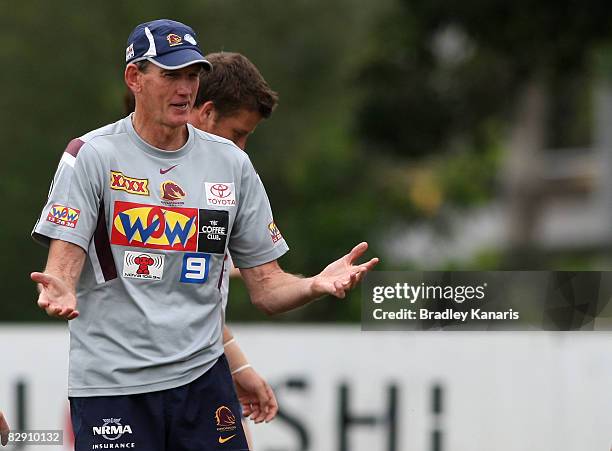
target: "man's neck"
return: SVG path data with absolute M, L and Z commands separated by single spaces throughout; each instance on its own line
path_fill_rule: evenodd
M 134 113 L 132 116 L 132 123 L 135 131 L 145 142 L 159 149 L 167 151 L 175 151 L 184 146 L 188 138 L 188 131 L 186 125 L 177 128 L 173 128 L 159 124 L 157 124 L 141 115 Z

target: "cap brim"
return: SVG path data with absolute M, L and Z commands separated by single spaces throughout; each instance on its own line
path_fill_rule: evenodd
M 201 64 L 205 70 L 210 71 L 212 68 L 212 64 L 204 58 L 202 54 L 193 49 L 182 49 L 160 56 L 146 58 L 156 65 L 164 69 L 171 70 L 179 69 L 196 64 Z

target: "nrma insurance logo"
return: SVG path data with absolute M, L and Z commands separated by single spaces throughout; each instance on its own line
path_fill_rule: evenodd
M 181 251 L 195 251 L 197 247 L 198 210 L 194 208 L 166 207 L 120 201 L 116 201 L 114 208 L 111 238 L 111 244 L 148 248 Z
M 94 436 L 99 435 L 108 440 L 114 441 L 120 438 L 125 434 L 131 434 L 133 433 L 130 425 L 123 425 L 120 418 L 111 418 L 107 419 L 103 419 L 103 426 L 93 426 L 92 431 Z

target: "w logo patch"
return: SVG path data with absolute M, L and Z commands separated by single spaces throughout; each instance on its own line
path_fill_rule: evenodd
M 80 210 L 69 207 L 59 204 L 54 204 L 50 209 L 47 216 L 47 221 L 51 222 L 55 224 L 71 228 L 75 228 L 79 218 Z
M 113 215 L 111 241 L 112 244 L 136 247 L 182 251 L 193 251 L 197 250 L 198 210 L 193 208 L 166 207 L 120 201 L 116 201 Z

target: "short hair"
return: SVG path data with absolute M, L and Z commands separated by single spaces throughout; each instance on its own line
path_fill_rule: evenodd
M 229 116 L 241 109 L 256 111 L 264 118 L 269 118 L 278 103 L 278 94 L 271 89 L 255 65 L 242 54 L 226 52 L 208 54 L 206 58 L 213 66 L 212 70 L 200 73 L 200 84 L 194 105 L 198 107 L 208 101 L 212 101 L 220 116 Z
M 140 72 L 144 72 L 143 73 L 147 71 L 150 64 L 150 61 L 146 60 L 141 60 L 134 63 L 132 64 L 135 64 Z

